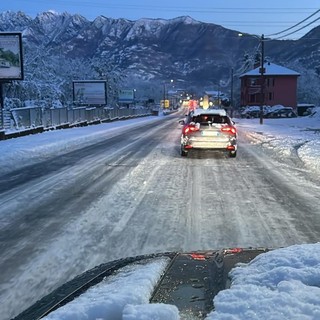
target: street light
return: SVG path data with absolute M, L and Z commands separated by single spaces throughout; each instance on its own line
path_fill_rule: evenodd
M 264 99 L 264 89 L 265 79 L 264 74 L 265 76 L 264 59 L 264 43 L 265 41 L 264 34 L 260 35 L 262 36 L 260 37 L 254 34 L 245 34 L 239 33 L 238 36 L 248 35 L 252 36 L 256 38 L 260 41 L 261 49 L 261 56 L 259 72 L 260 76 L 260 124 L 263 124 L 263 107 L 265 102 Z

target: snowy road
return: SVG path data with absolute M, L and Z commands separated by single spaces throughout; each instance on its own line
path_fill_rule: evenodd
M 44 162 L 5 174 L 0 177 L 1 216 L 0 225 L 0 284 L 1 320 L 14 316 L 44 295 L 76 275 L 98 264 L 124 257 L 156 252 L 183 250 L 212 249 L 237 246 L 244 247 L 278 247 L 304 243 L 317 242 L 320 236 L 320 206 L 319 185 L 303 167 L 293 153 L 286 163 L 278 161 L 276 155 L 266 153 L 258 146 L 252 144 L 240 130 L 238 158 L 230 159 L 220 155 L 202 153 L 183 159 L 179 154 L 179 143 L 180 127 L 175 116 L 169 116 L 160 122 L 145 124 L 138 128 L 121 129 L 95 144 L 48 159 Z

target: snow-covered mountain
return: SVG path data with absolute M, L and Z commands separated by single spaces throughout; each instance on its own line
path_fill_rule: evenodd
M 59 78 L 56 83 L 68 81 L 72 78 L 80 79 L 122 76 L 123 81 L 135 87 L 144 83 L 154 83 L 156 88 L 152 91 L 160 91 L 158 84 L 167 79 L 179 79 L 189 86 L 216 86 L 221 79 L 226 83 L 230 83 L 231 68 L 235 70 L 235 77 L 242 71 L 243 58 L 246 53 L 254 57 L 260 40 L 253 36 L 238 37 L 240 31 L 230 30 L 218 25 L 200 22 L 186 16 L 168 20 L 160 19 L 142 19 L 135 21 L 123 19 L 113 19 L 102 16 L 97 17 L 94 21 L 89 21 L 82 16 L 48 11 L 37 15 L 34 19 L 21 12 L 1 12 L 0 17 L 0 31 L 20 31 L 23 35 L 25 56 L 26 80 L 31 81 L 28 74 L 36 75 L 42 81 L 47 81 L 44 72 L 49 72 L 51 81 L 55 77 Z M 295 68 L 299 72 L 310 76 L 309 68 L 316 77 L 315 66 L 320 69 L 319 44 L 313 34 L 320 34 L 320 28 L 315 28 L 309 34 L 297 41 L 287 40 L 276 40 L 265 43 L 265 54 L 273 62 Z M 60 86 L 58 91 L 65 92 L 64 88 Z M 68 70 L 67 74 L 63 76 L 63 70 Z M 45 69 L 50 65 L 50 70 Z

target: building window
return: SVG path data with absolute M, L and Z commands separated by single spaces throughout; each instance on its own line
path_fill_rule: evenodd
M 250 79 L 249 80 L 249 86 L 255 86 L 259 84 L 259 82 L 258 78 L 252 78 Z
M 268 99 L 269 97 L 269 101 L 272 101 L 274 97 L 274 93 L 273 92 L 269 92 Z
M 275 79 L 273 78 L 267 78 L 267 86 L 270 87 L 270 86 L 274 87 L 275 83 Z

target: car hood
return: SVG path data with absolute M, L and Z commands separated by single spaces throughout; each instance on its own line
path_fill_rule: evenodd
M 98 266 L 76 277 L 72 280 L 64 284 L 20 314 L 13 320 L 31 320 L 40 319 L 52 312 L 74 300 L 84 293 L 90 288 L 95 286 L 130 266 L 139 265 L 143 265 L 161 259 L 165 259 L 166 263 L 159 278 L 153 288 L 149 302 L 154 304 L 161 303 L 175 305 L 181 313 L 187 312 L 191 316 L 202 318 L 214 309 L 213 303 L 213 299 L 217 293 L 230 287 L 230 280 L 228 276 L 231 269 L 238 263 L 248 263 L 260 254 L 272 250 L 265 248 L 234 248 L 230 249 L 226 249 L 186 252 L 170 252 L 132 257 L 109 262 Z

